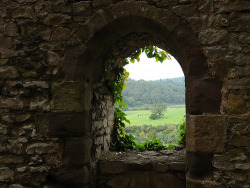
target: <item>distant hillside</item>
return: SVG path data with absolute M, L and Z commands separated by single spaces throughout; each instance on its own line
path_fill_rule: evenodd
M 176 82 L 184 82 L 185 81 L 185 77 L 178 77 L 174 78 L 170 78 L 158 80 L 156 81 L 166 81 L 170 80 Z
M 141 80 L 137 81 L 130 79 L 126 82 L 126 87 L 124 91 L 122 93 L 125 104 L 126 103 L 131 107 L 135 107 L 149 105 L 156 103 L 179 104 L 185 104 L 185 84 L 184 82 L 169 80 L 171 79 L 167 79 L 155 81 L 149 81 Z M 181 79 L 176 79 L 179 80 Z

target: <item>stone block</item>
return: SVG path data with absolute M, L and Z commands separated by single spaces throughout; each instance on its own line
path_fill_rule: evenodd
M 230 155 L 226 154 L 221 154 L 223 155 L 214 155 L 213 160 L 213 166 L 218 169 L 223 170 L 234 170 L 234 163 L 232 162 L 230 162 Z
M 67 166 L 82 165 L 89 163 L 91 159 L 91 154 L 92 142 L 90 138 L 68 138 L 66 141 L 65 146 L 63 162 L 63 164 Z
M 98 169 L 99 169 L 101 174 L 116 174 L 124 172 L 124 161 L 113 161 L 107 160 L 109 161 L 102 160 L 99 162 Z
M 231 114 L 243 114 L 247 112 L 248 112 L 248 110 L 246 106 L 245 100 L 244 100 L 242 95 L 240 94 L 229 93 L 227 97 L 223 99 L 222 104 L 222 110 L 224 113 Z M 237 84 L 238 80 L 236 82 L 228 83 L 230 82 L 226 83 L 229 85 L 229 88 L 238 88 L 240 87 L 245 88 L 244 81 L 243 79 L 239 84 Z
M 19 77 L 19 74 L 15 68 L 11 66 L 3 66 L 2 68 L 1 66 L 0 73 L 0 78 L 3 79 L 11 78 L 15 78 Z M 1 57 L 1 52 L 0 54 L 0 59 Z
M 15 37 L 19 35 L 17 24 L 13 22 L 8 22 L 10 23 L 6 23 L 3 28 L 3 32 L 5 36 Z
M 8 49 L 12 47 L 12 42 L 11 37 L 6 37 L 0 36 L 0 41 L 1 41 L 0 45 L 0 49 L 3 48 Z
M 53 137 L 64 137 L 62 138 L 71 137 L 76 137 L 80 136 L 89 135 L 91 126 L 89 116 L 89 112 L 84 111 L 86 112 L 80 112 L 76 113 L 72 112 L 68 113 L 49 113 L 47 117 L 48 118 L 49 126 L 49 135 Z
M 155 188 L 163 188 L 167 187 L 172 188 L 185 188 L 185 180 L 182 180 L 178 178 L 179 177 L 170 173 L 166 173 L 162 174 L 160 173 L 158 174 L 154 174 L 151 178 L 151 182 L 153 182 Z
M 133 178 L 132 179 L 131 183 L 130 188 L 140 188 L 138 187 L 145 188 L 150 188 L 149 184 L 150 180 L 150 176 L 149 173 L 145 173 L 145 172 L 143 173 L 137 174 L 133 174 L 129 175 Z
M 220 153 L 224 151 L 224 149 L 226 138 L 226 120 L 225 116 L 219 115 L 187 115 L 187 120 L 186 118 L 187 123 L 186 138 L 187 138 L 186 145 L 187 151 L 195 152 L 214 153 Z
M 58 145 L 57 144 L 49 143 L 33 143 L 35 144 L 31 144 L 27 146 L 26 150 L 27 154 L 42 154 L 53 153 L 57 152 L 58 148 L 57 149 Z
M 0 167 L 0 182 L 13 182 L 14 180 L 14 171 L 13 171 L 7 167 Z
M 0 155 L 0 164 L 16 164 L 23 163 L 24 161 L 24 157 L 19 155 L 18 156 L 16 155 Z
M 45 25 L 52 26 L 59 25 L 63 23 L 66 23 L 71 21 L 71 18 L 68 16 L 61 14 L 49 14 L 45 19 L 43 22 Z
M 221 185 L 217 182 L 210 180 L 209 180 L 193 179 L 189 177 L 187 177 L 186 182 L 186 187 L 189 188 L 216 188 L 214 187 L 219 188 L 223 188 L 226 186 L 222 185 Z
M 87 166 L 84 166 L 80 168 L 64 168 L 57 170 L 59 171 L 53 172 L 52 173 L 52 177 L 53 177 L 58 181 L 65 184 L 69 184 L 73 186 L 74 187 L 76 187 L 72 185 L 77 184 L 81 187 L 83 187 L 79 185 L 79 184 L 84 185 L 88 183 L 89 183 L 90 179 L 90 171 Z
M 231 141 L 229 141 L 229 144 L 237 147 L 250 147 L 250 137 L 248 136 L 242 136 L 244 135 L 240 136 L 237 135 L 233 136 L 233 137 Z
M 199 152 L 195 153 L 191 152 L 187 152 L 187 172 L 188 176 L 197 178 L 201 178 L 207 175 L 211 172 L 213 168 L 212 167 L 212 154 L 207 153 L 203 153 Z
M 34 15 L 34 11 L 33 7 L 17 7 L 19 8 L 12 9 L 11 12 L 11 16 L 14 18 L 32 18 L 36 15 Z
M 68 40 L 71 38 L 71 31 L 67 28 L 59 27 L 55 29 L 51 36 L 51 41 L 60 42 Z
M 187 78 L 186 83 L 186 98 L 187 114 L 197 115 L 205 113 L 219 114 L 220 112 L 221 98 L 222 98 L 221 93 L 222 84 L 218 81 L 214 80 L 200 80 L 196 79 L 188 80 Z M 199 69 L 196 70 L 199 71 Z
M 84 82 L 70 81 L 66 81 L 68 82 L 56 83 L 52 83 L 51 89 L 52 91 L 52 97 L 53 95 L 51 109 L 54 112 L 68 112 L 72 111 L 77 112 L 82 112 L 91 109 L 92 91 L 91 85 Z
M 185 172 L 186 164 L 183 162 L 171 162 L 167 163 L 157 163 L 156 168 L 157 171 L 161 172 L 165 172 L 169 170 L 174 171 L 181 171 Z
M 210 29 L 206 29 L 208 30 L 201 31 L 198 36 L 198 37 L 200 40 L 202 44 L 208 45 L 215 44 L 220 42 L 224 39 L 225 39 L 228 33 L 226 30 L 220 30 Z
M 179 16 L 189 17 L 192 16 L 198 15 L 197 7 L 198 6 L 194 4 L 191 4 L 187 5 L 182 5 L 176 6 L 172 8 L 173 12 Z
M 130 188 L 130 184 L 131 180 L 130 178 L 123 175 L 118 175 L 120 176 L 116 176 L 107 182 L 106 184 L 112 188 Z
M 142 158 L 140 159 L 127 158 L 129 159 L 126 159 L 125 164 L 125 168 L 130 171 L 151 171 L 153 168 L 152 163 L 151 165 L 150 160 Z

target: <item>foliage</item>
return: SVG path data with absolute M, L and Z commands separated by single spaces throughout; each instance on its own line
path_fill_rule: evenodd
M 159 118 L 158 115 L 157 115 L 153 113 L 149 116 L 150 119 L 155 120 Z
M 167 106 L 167 104 L 165 103 L 155 103 L 154 105 L 153 103 L 151 110 L 152 114 L 150 115 L 154 114 L 159 118 L 161 118 L 166 110 Z
M 186 145 L 186 115 L 185 115 L 182 120 L 181 124 L 179 126 L 180 134 L 178 144 L 182 145 Z
M 139 107 L 146 106 L 149 108 L 152 104 L 157 103 L 178 104 L 185 104 L 185 83 L 183 82 L 169 80 L 159 81 L 150 81 L 140 80 L 136 81 L 131 79 L 127 79 L 129 80 L 125 82 L 126 86 L 126 87 L 122 92 L 123 99 L 125 103 L 127 103 L 129 107 Z
M 142 52 L 146 52 L 144 53 L 146 54 L 148 58 L 155 58 L 156 62 L 159 62 L 160 60 L 161 64 L 164 60 L 169 59 L 171 59 L 170 55 L 165 51 L 163 51 L 159 50 L 156 46 L 150 45 L 151 46 L 146 46 L 142 48 L 140 48 L 130 55 L 132 56 L 128 57 L 130 58 L 130 62 L 133 63 L 134 63 L 136 59 L 139 63 L 140 59 L 140 55 Z
M 150 140 L 148 140 L 142 143 L 140 142 L 137 143 L 135 149 L 139 151 L 150 150 L 159 150 L 166 149 L 166 148 L 161 142 L 156 139 L 156 137 L 154 137 Z
M 151 125 L 133 126 L 134 125 L 125 127 L 125 130 L 127 134 L 131 134 L 135 137 L 134 141 L 139 142 L 145 142 L 148 140 L 152 140 L 154 137 L 158 139 L 163 145 L 167 145 L 171 144 L 176 143 L 180 140 L 179 139 L 180 132 L 178 128 L 178 125 L 166 124 L 164 125 L 153 126 Z

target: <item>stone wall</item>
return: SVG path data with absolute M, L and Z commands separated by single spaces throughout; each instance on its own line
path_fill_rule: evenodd
M 136 49 L 145 45 L 154 44 L 170 52 L 180 63 L 186 78 L 187 134 L 187 166 L 186 187 L 249 187 L 250 171 L 249 153 L 250 147 L 250 99 L 249 95 L 250 69 L 249 35 L 250 5 L 249 0 L 150 0 L 138 1 L 94 0 L 90 1 L 60 0 L 51 1 L 43 0 L 1 0 L 0 5 L 0 113 L 0 187 L 92 187 L 96 186 L 97 162 L 102 152 L 108 150 L 112 134 L 114 114 L 112 94 L 107 73 L 112 75 L 123 59 Z
M 97 187 L 108 188 L 115 188 L 119 187 L 124 188 L 132 188 L 143 187 L 148 188 L 152 187 L 163 188 L 167 187 L 172 188 L 185 188 L 185 170 L 186 164 L 185 153 L 186 155 L 185 149 L 178 151 L 174 150 L 150 151 L 138 152 L 132 151 L 128 151 L 124 153 L 120 152 L 105 152 L 102 154 L 98 163 L 97 180 Z

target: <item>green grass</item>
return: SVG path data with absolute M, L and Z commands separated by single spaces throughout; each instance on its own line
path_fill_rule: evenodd
M 155 126 L 159 125 L 172 124 L 179 124 L 185 114 L 186 114 L 185 107 L 180 107 L 182 108 L 169 108 L 168 107 L 167 112 L 165 112 L 163 117 L 159 119 L 155 120 L 148 119 L 151 113 L 151 111 L 149 110 L 143 110 L 129 111 L 125 111 L 125 112 L 127 115 L 127 119 L 132 123 L 128 124 L 126 122 L 126 126 L 134 125 L 135 126 L 140 126 L 144 124 L 149 125 Z

